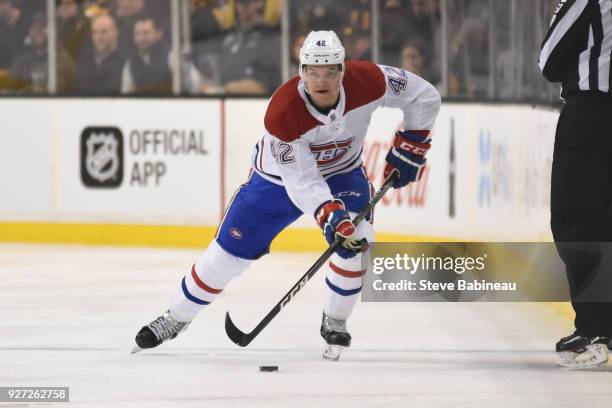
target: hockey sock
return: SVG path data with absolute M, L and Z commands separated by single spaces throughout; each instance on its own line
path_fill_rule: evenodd
M 364 254 L 358 254 L 354 257 L 349 259 L 345 259 L 334 253 L 330 260 L 329 267 L 326 278 L 327 296 L 324 311 L 327 315 L 336 319 L 346 320 L 350 316 L 361 291 L 361 277 L 363 273 L 361 260 Z
M 182 280 L 179 288 L 173 297 L 169 309 L 174 318 L 184 323 L 192 320 L 200 310 L 214 301 L 217 296 L 231 280 L 239 275 L 250 265 L 251 261 L 239 258 L 229 254 L 218 245 L 214 240 L 209 246 L 201 259 L 196 262 Z

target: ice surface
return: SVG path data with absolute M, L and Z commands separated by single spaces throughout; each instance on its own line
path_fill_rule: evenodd
M 348 324 L 354 344 L 337 363 L 321 359 L 323 344 L 318 333 L 324 290 L 321 271 L 247 348 L 238 348 L 227 339 L 223 328 L 225 311 L 230 309 L 233 320 L 242 330 L 251 330 L 316 258 L 317 254 L 272 254 L 261 259 L 241 277 L 236 280 L 178 338 L 154 350 L 130 355 L 134 336 L 141 326 L 161 314 L 199 251 L 65 246 L 0 245 L 0 386 L 70 386 L 71 407 L 309 407 L 325 405 L 340 407 L 610 407 L 612 403 L 612 378 L 610 366 L 591 372 L 564 371 L 555 366 L 554 341 L 571 331 L 571 323 L 541 304 L 360 303 Z M 259 365 L 279 365 L 279 372 L 259 373 Z

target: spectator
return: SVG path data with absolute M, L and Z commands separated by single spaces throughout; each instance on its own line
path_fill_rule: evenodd
M 407 70 L 420 76 L 423 72 L 424 62 L 424 51 L 422 47 L 415 42 L 409 42 L 404 45 L 400 50 L 400 67 Z
M 21 8 L 21 0 L 0 0 L 0 70 L 6 70 L 10 69 L 16 55 L 18 55 L 22 50 L 25 38 L 28 32 L 28 26 Z
M 292 26 L 296 28 L 295 32 L 309 32 L 312 30 L 336 30 L 341 33 L 346 19 L 346 11 L 341 8 L 338 4 L 338 0 L 313 0 L 306 2 L 302 2 L 293 0 L 290 7 Z
M 408 15 L 408 19 L 404 24 L 407 36 L 411 38 L 418 36 L 424 39 L 434 39 L 437 31 L 439 31 L 440 23 L 440 8 L 438 0 L 409 0 L 410 5 Z
M 134 29 L 134 40 L 135 48 L 129 55 L 122 74 L 122 93 L 155 94 L 171 94 L 173 90 L 172 85 L 172 76 L 174 72 L 172 54 L 168 43 L 164 38 L 164 33 L 157 19 L 150 15 L 143 14 L 135 20 Z M 192 94 L 200 91 L 200 80 L 199 73 L 191 63 L 183 62 L 184 72 L 186 76 L 184 84 L 188 84 L 187 91 Z
M 406 22 L 408 18 L 408 0 L 385 0 L 382 4 L 380 15 L 381 22 L 380 23 L 380 41 L 381 47 L 380 54 L 381 60 L 384 64 L 391 65 L 396 64 L 398 50 L 400 50 L 401 44 L 411 36 L 406 36 Z
M 19 7 L 22 13 L 22 15 L 27 17 L 28 29 L 31 23 L 31 19 L 30 17 L 35 15 L 39 13 L 42 13 L 46 15 L 47 7 L 46 1 L 19 0 Z
M 490 49 L 489 42 L 489 33 L 487 23 L 476 17 L 464 19 L 459 30 L 453 37 L 450 44 L 450 64 L 453 74 L 457 79 L 459 88 L 458 92 L 460 96 L 471 98 L 484 98 L 488 97 L 490 68 L 489 53 Z
M 87 94 L 119 94 L 121 87 L 121 75 L 125 59 L 122 51 L 119 46 L 119 35 L 116 23 L 113 17 L 108 14 L 103 14 L 93 18 L 91 23 L 92 29 L 92 35 L 93 49 L 86 47 L 79 55 L 77 67 L 77 90 Z
M 397 66 L 422 77 L 425 65 L 425 55 L 424 46 L 420 40 L 416 39 L 411 41 L 407 41 L 400 49 L 400 60 Z
M 33 19 L 29 32 L 28 43 L 26 50 L 22 54 L 18 56 L 13 65 L 12 74 L 16 82 L 14 89 L 27 92 L 36 93 L 43 93 L 47 92 L 48 76 L 47 28 L 46 16 L 43 14 L 37 14 Z M 63 49 L 58 47 L 58 78 L 57 87 L 58 91 L 63 92 L 68 91 L 73 81 L 74 71 L 74 67 L 71 60 Z
M 126 50 L 132 51 L 135 47 L 133 33 L 134 24 L 139 15 L 146 10 L 145 0 L 116 0 L 115 14 L 119 33 L 120 42 Z
M 172 90 L 172 78 L 169 58 L 170 48 L 163 39 L 163 32 L 152 16 L 142 16 L 134 22 L 133 39 L 136 48 L 131 51 L 123 70 L 121 92 L 128 93 L 170 94 Z
M 190 19 L 191 29 L 191 51 L 195 64 L 201 74 L 202 88 L 200 92 L 212 94 L 223 93 L 223 87 L 221 86 L 219 61 L 222 43 L 225 34 L 236 25 L 236 16 L 232 0 L 191 0 L 191 15 Z
M 84 15 L 89 18 L 92 18 L 99 15 L 111 13 L 112 11 L 110 0 L 84 0 L 82 7 L 84 11 Z
M 344 0 L 340 2 L 346 16 L 342 34 L 346 37 L 356 34 L 360 34 L 371 35 L 372 25 L 371 7 L 370 0 Z
M 271 30 L 265 25 L 264 14 L 265 0 L 236 0 L 237 22 L 237 30 L 227 35 L 223 40 L 219 66 L 224 68 L 221 72 L 221 81 L 226 93 L 235 94 L 265 94 L 272 93 L 280 83 L 280 66 L 279 62 L 280 48 L 280 33 Z
M 341 0 L 337 2 L 336 6 L 343 10 L 343 19 L 335 23 L 341 26 L 340 34 L 346 49 L 346 58 L 352 60 L 371 60 L 372 56 L 371 43 L 372 21 L 370 0 Z
M 235 16 L 234 9 L 228 1 L 222 0 L 213 1 L 209 0 L 191 0 L 190 6 L 191 18 L 190 16 L 191 32 L 191 36 L 192 42 L 199 42 L 221 34 L 231 28 L 235 25 Z
M 298 34 L 294 39 L 292 43 L 291 54 L 291 59 L 290 76 L 294 76 L 299 74 L 299 53 L 307 35 L 305 34 Z
M 192 47 L 195 63 L 202 75 L 205 93 L 220 93 L 224 91 L 220 84 L 220 55 L 222 51 L 224 35 L 230 30 L 235 30 L 237 24 L 236 5 L 234 0 L 191 0 L 191 33 Z M 258 11 L 260 15 L 258 24 L 269 29 L 278 29 L 282 10 L 282 0 L 263 0 Z
M 405 36 L 402 41 L 415 39 L 422 42 L 426 51 L 426 58 L 431 62 L 430 66 L 432 78 L 440 78 L 441 59 L 441 48 L 442 40 L 441 35 L 442 31 L 441 26 L 440 9 L 439 0 L 409 0 L 409 8 L 408 17 L 403 26 L 406 27 Z
M 79 3 L 75 0 L 59 0 L 57 8 L 57 20 L 58 40 L 63 46 L 72 59 L 76 61 L 77 52 L 90 37 L 90 32 L 87 20 L 84 15 Z
M 60 21 L 64 22 L 72 19 L 76 20 L 80 13 L 80 6 L 77 0 L 58 0 L 57 9 L 57 16 Z
M 415 74 L 425 79 L 436 86 L 440 79 L 436 77 L 432 69 L 428 52 L 424 43 L 421 39 L 417 38 L 405 41 L 400 48 L 399 62 L 397 66 Z
M 359 31 L 355 31 L 350 35 L 344 37 L 343 41 L 346 45 L 346 56 L 347 60 L 372 60 L 371 34 Z
M 280 24 L 282 13 L 283 4 L 284 0 L 265 0 L 264 17 L 264 21 L 267 26 L 271 28 L 278 28 Z
M 116 0 L 116 16 L 119 21 L 126 18 L 133 18 L 145 10 L 145 0 Z

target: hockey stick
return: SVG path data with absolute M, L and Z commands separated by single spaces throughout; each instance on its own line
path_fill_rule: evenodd
M 273 319 L 292 299 L 306 284 L 331 256 L 342 242 L 342 238 L 338 238 L 318 259 L 289 291 L 283 297 L 250 333 L 245 333 L 236 327 L 231 318 L 228 311 L 226 314 L 225 327 L 228 337 L 236 344 L 242 347 L 247 346 Z M 394 171 L 379 190 L 372 198 L 366 207 L 352 220 L 356 227 L 377 204 L 394 182 L 398 175 L 398 171 Z

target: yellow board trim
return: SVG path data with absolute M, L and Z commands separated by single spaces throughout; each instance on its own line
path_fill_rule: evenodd
M 62 223 L 20 222 L 0 222 L 0 242 L 41 243 L 98 245 L 133 246 L 189 248 L 204 248 L 213 238 L 216 231 L 216 227 L 124 224 Z M 315 229 L 286 229 L 273 241 L 272 250 L 299 252 L 323 251 L 326 247 L 325 242 L 320 231 Z M 376 240 L 388 242 L 431 242 L 450 241 L 439 237 L 407 236 L 409 235 L 379 233 Z
M 546 306 L 553 310 L 555 313 L 569 320 L 574 320 L 575 316 L 575 313 L 572 307 L 571 302 L 546 302 Z
M 29 222 L 2 222 L 0 226 L 0 242 L 45 243 L 68 244 L 105 245 L 130 246 L 175 247 L 203 247 L 213 238 L 216 228 L 208 227 L 142 225 L 112 224 L 47 223 Z

